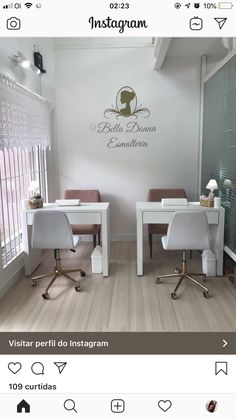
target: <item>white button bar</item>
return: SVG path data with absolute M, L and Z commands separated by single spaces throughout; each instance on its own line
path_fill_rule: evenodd
M 235 388 L 236 365 L 236 357 L 232 355 L 228 356 L 208 355 L 188 355 L 96 355 L 59 356 L 1 356 L 1 368 L 0 393 L 6 393 L 10 391 L 10 384 L 18 383 L 22 384 L 22 392 L 28 389 L 27 385 L 48 384 L 52 385 L 57 384 L 55 392 L 97 393 L 98 391 L 102 393 L 137 393 L 170 392 L 174 393 L 179 392 L 188 393 L 209 392 L 209 388 L 213 392 L 229 393 Z M 61 374 L 55 363 L 67 363 Z M 39 387 L 35 390 L 39 393 L 43 393 L 48 389 Z M 16 369 L 16 373 L 9 370 L 9 362 L 11 369 Z
M 186 7 L 187 2 L 180 2 L 181 7 L 176 9 L 174 0 L 165 0 L 161 1 L 153 0 L 146 2 L 141 0 L 118 2 L 99 0 L 88 0 L 84 2 L 73 0 L 60 1 L 56 0 L 42 0 L 38 3 L 33 3 L 33 7 L 27 8 L 23 2 L 20 9 L 2 9 L 0 15 L 0 36 L 19 37 L 19 36 L 70 37 L 89 36 L 93 37 L 102 36 L 140 36 L 163 37 L 190 36 L 195 37 L 218 36 L 236 36 L 236 7 L 231 8 L 234 2 L 219 2 L 220 9 L 224 9 L 223 16 L 219 16 L 218 3 L 201 3 L 199 8 L 194 8 L 194 3 L 190 3 L 190 7 Z M 216 23 L 214 18 L 228 18 L 226 23 L 221 29 Z
M 40 396 L 30 394 L 4 395 L 0 395 L 1 411 L 5 419 L 13 419 L 21 417 L 19 413 L 23 413 L 23 417 L 27 417 L 35 419 L 54 417 L 58 419 L 71 418 L 78 418 L 82 419 L 97 418 L 110 419 L 114 417 L 136 419 L 156 419 L 164 417 L 179 419 L 185 418 L 198 419 L 209 418 L 209 413 L 215 409 L 215 417 L 223 419 L 235 419 L 235 400 L 236 394 L 221 394 L 212 392 L 204 394 L 181 394 L 163 393 L 141 394 L 110 393 L 104 394 L 83 394 L 73 393 L 54 395 L 45 394 Z M 25 414 L 25 409 L 30 415 Z

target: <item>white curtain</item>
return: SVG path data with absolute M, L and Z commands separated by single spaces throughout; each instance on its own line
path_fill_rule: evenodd
M 7 148 L 20 147 L 24 148 L 38 145 L 44 148 L 50 146 L 51 128 L 51 106 L 44 98 L 28 90 L 19 84 L 0 73 L 0 150 Z

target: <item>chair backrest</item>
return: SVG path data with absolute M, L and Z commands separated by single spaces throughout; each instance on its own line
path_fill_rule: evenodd
M 175 250 L 179 249 L 180 250 L 204 250 L 210 248 L 210 239 L 209 228 L 206 213 L 201 211 L 180 211 L 175 213 L 174 213 L 170 223 L 168 227 L 166 243 L 166 249 Z
M 82 203 L 83 202 L 101 202 L 101 199 L 100 194 L 98 190 L 75 190 L 69 189 L 64 191 L 64 198 L 67 199 L 80 199 Z
M 44 249 L 73 249 L 74 247 L 72 230 L 66 214 L 61 211 L 56 211 L 42 210 L 34 213 L 33 221 L 32 238 L 31 244 L 33 248 Z
M 186 194 L 184 189 L 150 189 L 148 193 L 148 201 L 151 202 L 161 202 L 161 199 L 164 198 L 187 198 Z

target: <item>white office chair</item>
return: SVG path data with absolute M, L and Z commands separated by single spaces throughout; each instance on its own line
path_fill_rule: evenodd
M 161 283 L 160 279 L 163 278 L 180 277 L 179 281 L 171 296 L 173 299 L 177 299 L 177 291 L 185 277 L 205 291 L 203 291 L 204 298 L 209 298 L 209 289 L 192 277 L 193 276 L 202 276 L 205 280 L 206 276 L 202 273 L 188 273 L 187 271 L 186 250 L 202 250 L 209 249 L 210 245 L 210 237 L 207 217 L 205 212 L 196 211 L 184 212 L 175 212 L 168 227 L 167 235 L 162 238 L 162 245 L 165 250 L 183 250 L 182 269 L 176 268 L 174 274 L 162 275 L 157 277 L 156 282 L 157 284 Z
M 50 276 L 54 276 L 42 296 L 45 300 L 49 298 L 49 290 L 58 277 L 63 276 L 74 282 L 76 291 L 80 291 L 80 283 L 67 274 L 74 272 L 80 272 L 80 277 L 85 277 L 85 272 L 79 268 L 77 269 L 63 270 L 61 266 L 60 249 L 68 249 L 75 252 L 75 247 L 78 242 L 78 236 L 73 236 L 71 228 L 66 214 L 60 211 L 54 211 L 44 210 L 35 212 L 33 219 L 32 242 L 32 248 L 39 249 L 54 249 L 55 267 L 53 272 L 48 273 L 38 276 L 32 278 L 32 286 L 36 286 L 37 280 Z

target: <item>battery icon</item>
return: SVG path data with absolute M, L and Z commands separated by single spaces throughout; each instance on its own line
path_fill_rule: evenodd
M 219 2 L 218 4 L 218 8 L 221 9 L 232 9 L 233 7 L 233 3 L 231 2 Z

